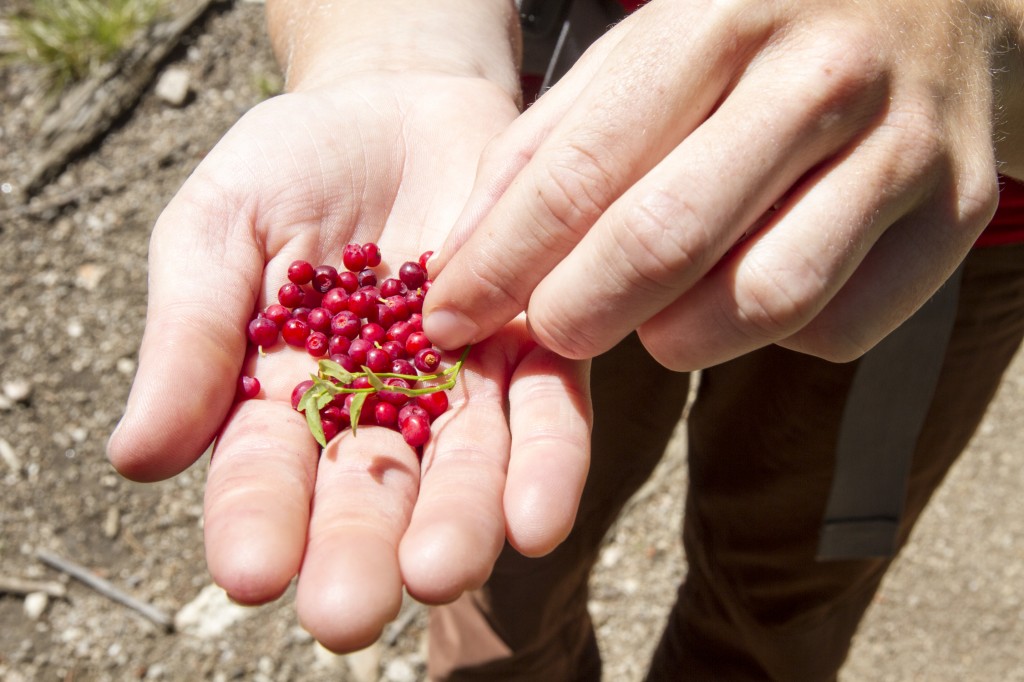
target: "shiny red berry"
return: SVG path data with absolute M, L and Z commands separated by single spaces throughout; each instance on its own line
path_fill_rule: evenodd
M 327 265 L 320 265 L 315 268 L 315 273 L 312 282 L 313 288 L 319 293 L 324 294 L 337 285 L 337 279 L 338 275 L 337 271 L 333 266 Z
M 426 280 L 426 272 L 418 263 L 411 261 L 407 261 L 399 268 L 399 279 L 410 289 L 416 289 L 422 286 Z
M 381 253 L 379 247 L 376 243 L 369 242 L 362 245 L 362 249 L 366 262 L 366 267 L 373 268 L 381 264 Z
M 350 243 L 344 247 L 342 257 L 345 268 L 352 272 L 358 272 L 364 269 L 368 262 L 360 244 Z
M 240 375 L 237 390 L 237 397 L 241 400 L 246 400 L 254 398 L 260 393 L 261 387 L 260 383 L 256 377 L 245 375 Z
M 301 286 L 292 282 L 288 282 L 280 287 L 278 294 L 278 300 L 280 304 L 288 308 L 294 308 L 302 305 L 305 298 L 305 291 Z
M 400 428 L 401 435 L 407 444 L 413 447 L 418 447 L 422 446 L 429 440 L 431 432 L 429 419 L 416 415 L 407 418 Z
M 279 330 L 277 324 L 268 317 L 257 317 L 250 322 L 247 329 L 247 335 L 250 341 L 255 345 L 261 347 L 270 347 L 277 341 Z
M 309 325 L 302 319 L 294 318 L 285 323 L 281 331 L 281 334 L 287 344 L 295 347 L 304 348 L 307 339 L 310 333 Z
M 314 267 L 308 261 L 302 260 L 297 260 L 292 262 L 288 269 L 287 274 L 289 280 L 298 285 L 308 284 L 313 278 L 314 274 Z

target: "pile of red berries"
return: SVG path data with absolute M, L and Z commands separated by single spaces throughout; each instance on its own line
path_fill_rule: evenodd
M 311 431 L 322 447 L 342 429 L 374 424 L 399 431 L 410 446 L 422 446 L 429 439 L 431 422 L 448 409 L 447 390 L 453 387 L 466 354 L 449 368 L 439 372 L 442 356 L 422 330 L 422 302 L 430 284 L 425 265 L 431 251 L 401 265 L 396 276 L 379 280 L 375 269 L 382 261 L 377 244 L 348 244 L 343 251 L 343 272 L 329 265 L 315 266 L 299 259 L 288 267 L 288 281 L 278 291 L 278 302 L 269 305 L 248 323 L 248 339 L 262 352 L 282 338 L 287 345 L 303 349 L 318 361 L 318 373 L 297 384 L 292 393 L 292 407 L 304 413 Z M 255 377 L 241 377 L 238 392 L 242 398 L 255 397 L 260 389 Z

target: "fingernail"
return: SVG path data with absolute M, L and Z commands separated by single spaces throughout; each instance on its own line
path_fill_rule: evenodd
M 478 326 L 462 313 L 447 309 L 440 309 L 434 311 L 424 318 L 423 323 L 425 333 L 437 346 L 447 350 L 463 346 L 476 340 L 476 336 L 479 332 Z

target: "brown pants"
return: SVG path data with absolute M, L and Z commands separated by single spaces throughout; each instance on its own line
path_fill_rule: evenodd
M 689 568 L 651 665 L 649 680 L 834 680 L 858 625 L 891 561 L 878 559 L 819 562 L 814 557 L 834 466 L 834 451 L 844 403 L 857 363 L 833 364 L 772 346 L 703 372 L 696 401 L 688 420 L 689 487 L 682 535 Z M 600 661 L 587 609 L 587 580 L 604 536 L 628 499 L 653 471 L 684 408 L 690 377 L 667 371 L 652 362 L 634 336 L 594 363 L 595 424 L 593 458 L 576 525 L 567 541 L 545 558 L 526 559 L 507 546 L 486 586 L 430 613 L 430 676 L 439 680 L 600 680 Z M 966 262 L 955 324 L 936 392 L 914 454 L 900 537 L 904 543 L 920 513 L 976 429 L 1024 335 L 1024 246 L 975 249 Z

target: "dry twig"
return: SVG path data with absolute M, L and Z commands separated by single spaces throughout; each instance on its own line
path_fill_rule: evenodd
M 137 611 L 151 621 L 168 631 L 173 630 L 173 620 L 171 616 L 151 604 L 139 600 L 121 590 L 108 581 L 96 575 L 84 567 L 61 557 L 49 551 L 40 549 L 37 553 L 38 558 L 45 564 L 70 576 L 85 584 L 89 587 L 112 600 Z

